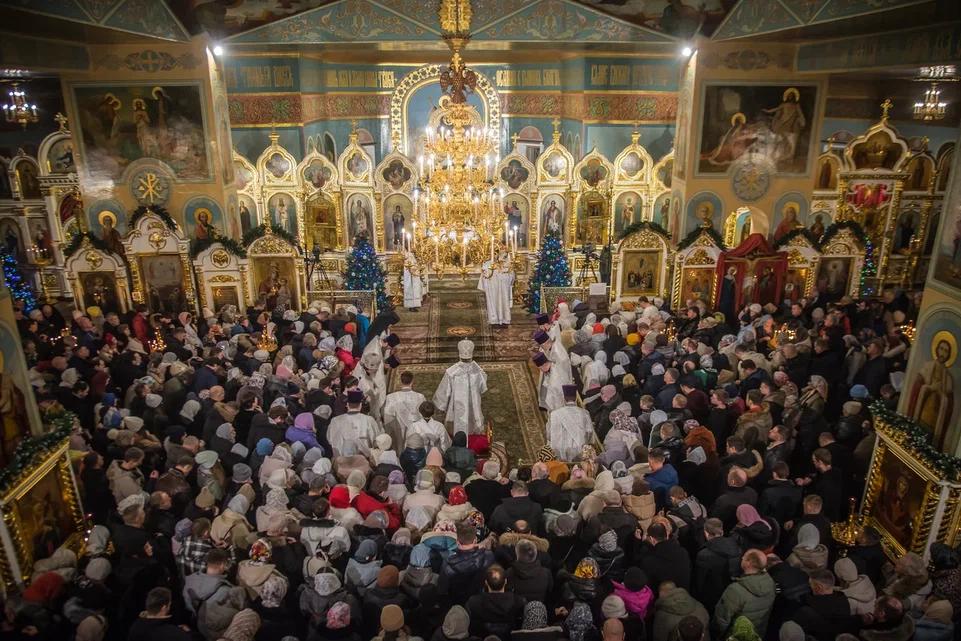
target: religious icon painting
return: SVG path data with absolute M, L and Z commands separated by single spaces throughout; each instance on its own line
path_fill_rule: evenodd
M 357 238 L 362 237 L 373 243 L 374 239 L 374 231 L 372 209 L 370 200 L 367 195 L 355 193 L 348 198 L 346 205 L 348 244 L 352 246 Z
M 223 214 L 217 202 L 207 197 L 197 197 L 188 201 L 184 208 L 184 226 L 187 231 L 188 237 L 199 240 L 212 240 L 224 234 L 224 223 Z
M 635 152 L 630 152 L 621 159 L 620 169 L 625 178 L 630 179 L 637 179 L 643 167 L 642 161 L 640 155 Z
M 96 272 L 80 272 L 78 276 L 83 296 L 83 302 L 85 306 L 95 305 L 101 308 L 104 312 L 111 311 L 122 311 L 117 291 L 117 285 L 113 272 L 107 271 L 98 271 Z
M 900 411 L 931 434 L 932 443 L 939 451 L 957 451 L 961 421 L 957 420 L 961 412 L 961 362 L 958 358 L 958 338 L 961 334 L 961 318 L 955 310 L 943 305 L 933 307 L 918 323 L 919 329 L 912 344 L 911 356 L 901 397 Z
M 363 180 L 367 173 L 369 168 L 369 162 L 365 156 L 359 151 L 355 151 L 348 159 L 346 164 L 347 170 L 355 180 Z
M 840 161 L 837 156 L 829 153 L 819 157 L 817 168 L 815 183 L 815 190 L 824 191 L 832 191 L 836 189 L 838 173 L 840 169 Z
M 919 232 L 921 215 L 920 211 L 917 206 L 901 211 L 896 222 L 894 233 L 894 239 L 892 247 L 892 252 L 898 254 L 909 254 L 911 250 L 912 240 L 915 234 Z
M 623 251 L 620 280 L 620 296 L 658 295 L 660 286 L 659 277 L 662 262 L 661 251 L 656 249 L 629 249 Z
M 562 195 L 556 194 L 549 194 L 542 199 L 541 204 L 541 215 L 540 236 L 542 241 L 545 235 L 552 234 L 560 238 L 563 245 L 566 220 L 566 200 Z
M 654 203 L 651 219 L 652 222 L 665 230 L 670 230 L 670 225 L 672 198 L 671 193 L 665 192 L 658 196 Z
M 252 198 L 245 195 L 240 195 L 238 201 L 238 216 L 241 227 L 241 233 L 245 234 L 259 225 L 256 206 Z
M 272 226 L 285 231 L 296 238 L 298 233 L 296 205 L 292 196 L 284 193 L 276 193 L 268 199 L 267 204 L 268 218 Z
M 503 207 L 509 229 L 517 231 L 517 244 L 518 248 L 524 249 L 528 248 L 529 205 L 526 197 L 518 193 L 508 193 L 503 200 Z
M 23 241 L 21 235 L 21 231 L 16 221 L 11 219 L 5 219 L 0 222 L 0 240 L 3 244 L 4 250 L 14 256 L 19 261 L 23 261 L 25 256 Z
M 231 285 L 229 286 L 215 286 L 211 287 L 212 300 L 213 304 L 213 311 L 218 312 L 228 305 L 231 305 L 240 310 L 239 292 L 236 286 Z
M 31 161 L 27 160 L 20 160 L 16 165 L 16 176 L 19 187 L 21 200 L 36 200 L 42 198 L 38 176 L 39 172 L 38 166 Z
M 394 159 L 383 169 L 381 173 L 384 180 L 394 191 L 399 190 L 412 178 L 412 172 L 400 159 Z
M 961 294 L 961 176 L 954 176 L 951 182 L 950 191 L 946 194 L 945 205 L 941 210 L 940 227 L 940 232 L 932 225 L 930 233 L 938 234 L 933 257 L 935 264 L 933 274 L 933 281 L 953 288 L 955 296 Z
M 816 279 L 817 290 L 830 298 L 836 299 L 848 294 L 852 277 L 853 257 L 822 257 L 819 261 Z
M 28 228 L 30 232 L 31 244 L 37 248 L 42 253 L 42 257 L 53 259 L 53 242 L 48 223 L 45 218 L 28 218 Z
M 291 163 L 289 159 L 279 152 L 275 152 L 268 159 L 266 163 L 266 170 L 276 179 L 281 179 L 288 175 L 291 170 Z
M 292 308 L 296 301 L 297 291 L 297 280 L 296 269 L 292 258 L 283 258 L 266 257 L 262 258 L 254 258 L 252 262 L 258 300 L 264 302 L 268 310 L 284 310 Z
M 658 167 L 656 174 L 657 180 L 668 189 L 671 188 L 673 175 L 674 161 L 673 159 L 669 159 Z
M 529 172 L 520 161 L 516 159 L 512 159 L 501 169 L 500 176 L 503 181 L 508 185 L 510 189 L 517 189 L 529 178 Z
M 597 191 L 591 191 L 580 197 L 578 203 L 577 230 L 576 244 L 584 244 L 603 245 L 607 242 L 609 214 L 608 200 Z
M 146 255 L 140 257 L 141 265 L 141 272 L 148 306 L 153 311 L 176 314 L 186 308 L 186 300 L 184 286 L 184 278 L 180 254 L 162 254 L 152 256 Z
M 238 191 L 247 187 L 255 178 L 253 170 L 246 164 L 237 160 L 234 160 L 234 184 Z
M 405 233 L 410 233 L 412 229 L 413 215 L 413 206 L 411 201 L 407 196 L 400 194 L 393 194 L 384 201 L 384 244 L 386 251 L 403 251 Z
M 915 471 L 889 447 L 884 452 L 879 468 L 881 483 L 877 495 L 872 504 L 871 522 L 892 540 L 904 551 L 911 550 L 923 512 L 922 507 L 927 487 L 927 481 Z
M 581 166 L 579 173 L 580 177 L 586 184 L 592 188 L 596 187 L 600 182 L 607 178 L 608 174 L 608 168 L 597 158 L 591 158 L 585 165 Z
M 936 187 L 936 191 L 942 192 L 947 190 L 949 178 L 953 175 L 951 171 L 954 153 L 953 147 L 942 153 L 939 152 L 938 169 L 938 175 Z
M 621 193 L 617 198 L 615 202 L 614 213 L 614 227 L 615 233 L 620 233 L 641 220 L 642 201 L 638 193 L 631 191 Z
M 76 172 L 73 142 L 71 138 L 65 138 L 56 142 L 52 145 L 47 153 L 47 167 L 49 172 L 55 174 L 66 174 Z
M 544 168 L 550 178 L 554 180 L 562 180 L 566 178 L 567 172 L 567 160 L 564 155 L 557 151 L 548 155 L 544 162 Z
M 319 159 L 314 159 L 304 168 L 303 175 L 304 181 L 316 189 L 323 189 L 330 183 L 332 176 L 332 171 L 330 167 Z
M 22 440 L 42 429 L 39 416 L 33 396 L 33 390 L 28 381 L 27 370 L 20 344 L 19 334 L 14 327 L 13 311 L 8 302 L 3 301 L 3 315 L 11 317 L 0 322 L 0 400 L 0 419 L 3 429 L 0 435 L 0 465 L 6 466 L 12 461 L 15 450 Z
M 806 285 L 809 272 L 809 268 L 794 268 L 786 270 L 784 289 L 784 300 L 793 303 L 798 302 L 805 294 Z
M 697 267 L 695 268 L 687 267 L 683 269 L 681 281 L 681 295 L 680 299 L 682 304 L 687 304 L 687 301 L 695 301 L 700 300 L 706 302 L 710 308 L 712 302 L 712 297 L 713 285 L 715 278 L 715 272 L 713 267 Z
M 306 203 L 305 220 L 306 234 L 309 238 L 311 248 L 318 247 L 324 252 L 336 249 L 339 244 L 336 232 L 337 228 L 336 208 L 331 198 L 322 192 L 316 192 Z

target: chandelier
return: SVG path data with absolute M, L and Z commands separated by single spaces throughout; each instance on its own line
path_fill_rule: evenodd
M 946 114 L 947 102 L 941 99 L 941 91 L 938 83 L 949 82 L 954 82 L 958 80 L 954 65 L 937 65 L 939 66 L 922 67 L 918 76 L 913 79 L 917 81 L 930 83 L 924 94 L 922 99 L 915 103 L 913 107 L 913 116 L 915 120 L 927 121 L 942 120 Z
M 507 228 L 501 204 L 502 194 L 493 187 L 495 169 L 499 160 L 497 132 L 481 124 L 476 111 L 468 103 L 468 96 L 477 88 L 477 74 L 464 65 L 460 52 L 470 38 L 469 29 L 471 10 L 468 0 L 443 0 L 440 9 L 441 24 L 445 31 L 444 38 L 453 52 L 448 68 L 441 73 L 439 82 L 443 95 L 439 102 L 441 116 L 439 126 L 428 126 L 422 154 L 418 157 L 419 181 L 414 193 L 415 206 L 424 224 L 419 227 L 415 224 L 407 245 L 422 264 L 431 264 L 438 274 L 454 268 L 465 275 L 469 266 L 493 258 L 500 247 L 509 245 L 512 231 Z
M 2 106 L 7 123 L 18 123 L 25 129 L 28 124 L 35 123 L 39 120 L 36 104 L 28 104 L 26 93 L 20 89 L 18 83 L 13 83 L 13 89 L 7 93 L 11 102 Z

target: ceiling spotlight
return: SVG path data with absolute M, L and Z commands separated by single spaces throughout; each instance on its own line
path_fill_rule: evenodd
M 215 45 L 213 49 L 213 52 L 215 56 L 222 56 L 224 51 L 222 46 L 220 45 Z
M 693 53 L 694 51 L 691 46 L 684 46 L 682 50 L 681 51 L 682 56 L 685 57 L 690 57 Z

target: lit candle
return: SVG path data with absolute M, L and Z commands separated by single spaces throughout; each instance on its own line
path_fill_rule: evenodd
M 416 241 L 416 232 L 417 222 L 415 219 L 412 223 L 411 246 L 412 247 L 415 245 Z
M 509 223 L 505 220 L 504 227 L 504 240 L 505 244 L 509 243 L 510 236 L 509 231 Z
M 439 236 L 435 235 L 434 238 L 435 250 L 434 255 L 435 253 L 435 265 L 439 265 Z
M 494 237 L 495 236 L 491 235 L 490 242 L 490 258 L 493 263 L 494 257 Z
M 462 267 L 466 269 L 466 251 L 468 240 L 466 233 L 463 238 L 462 251 Z

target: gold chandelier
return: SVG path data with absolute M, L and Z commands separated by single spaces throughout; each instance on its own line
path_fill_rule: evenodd
M 445 31 L 444 37 L 452 52 L 450 65 L 441 73 L 439 83 L 444 94 L 440 100 L 441 117 L 439 127 L 428 126 L 422 155 L 418 156 L 419 182 L 415 194 L 415 205 L 425 225 L 415 227 L 409 246 L 422 264 L 430 264 L 438 274 L 453 268 L 466 275 L 469 265 L 475 265 L 488 258 L 493 259 L 499 248 L 509 244 L 510 235 L 501 206 L 502 195 L 493 187 L 495 169 L 499 160 L 497 132 L 477 122 L 477 113 L 467 102 L 467 96 L 477 88 L 477 74 L 464 65 L 460 52 L 470 38 L 469 29 L 471 10 L 469 0 L 443 0 L 440 9 L 441 24 Z
M 929 67 L 922 67 L 918 76 L 914 77 L 915 81 L 930 83 L 921 100 L 915 103 L 913 107 L 913 116 L 915 120 L 927 121 L 942 120 L 945 116 L 948 103 L 941 98 L 941 90 L 938 83 L 951 82 L 957 82 L 954 65 L 940 65 Z
M 5 118 L 8 123 L 18 123 L 25 129 L 28 124 L 37 123 L 39 119 L 37 105 L 28 103 L 26 93 L 20 89 L 18 83 L 12 83 L 12 90 L 8 92 L 10 103 L 2 105 Z

